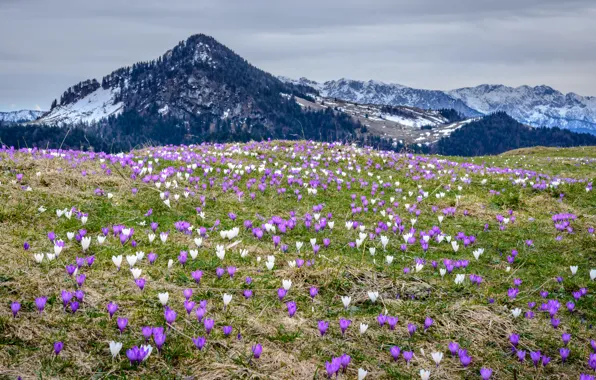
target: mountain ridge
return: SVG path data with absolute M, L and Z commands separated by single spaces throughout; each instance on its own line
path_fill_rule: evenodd
M 281 79 L 296 84 L 309 86 L 318 91 L 324 96 L 363 103 L 411 106 L 426 109 L 453 108 L 466 117 L 474 117 L 504 111 L 518 121 L 536 127 L 558 127 L 566 129 L 596 133 L 596 96 L 584 96 L 571 92 L 565 94 L 547 85 L 510 87 L 500 84 L 483 84 L 473 87 L 464 87 L 447 91 L 437 90 L 418 89 L 394 83 L 387 83 L 373 80 L 361 81 L 343 78 L 320 83 L 303 77 L 297 80 L 281 77 Z

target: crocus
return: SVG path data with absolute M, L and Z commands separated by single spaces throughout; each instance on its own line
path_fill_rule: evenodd
M 411 337 L 412 336 L 413 336 L 417 328 L 416 325 L 409 323 L 408 326 L 408 331 Z
M 45 297 L 39 297 L 35 299 L 36 308 L 37 308 L 40 313 L 42 313 L 45 307 L 47 301 L 47 297 L 43 296 Z
M 289 316 L 289 317 L 293 317 L 295 314 L 297 310 L 296 303 L 292 301 L 286 303 L 287 308 Z
M 118 305 L 114 303 L 111 302 L 107 304 L 107 308 L 110 318 L 112 318 L 114 314 L 118 309 Z
M 128 323 L 128 319 L 123 317 L 119 317 L 118 319 L 117 317 L 117 325 L 121 333 L 123 332 L 126 327 Z
M 569 356 L 570 354 L 570 350 L 567 348 L 560 348 L 560 350 L 559 351 L 561 356 L 562 362 L 565 362 Z
M 11 310 L 14 318 L 15 317 L 16 319 L 17 314 L 19 311 L 21 307 L 21 305 L 20 303 L 15 301 L 16 302 L 12 302 L 11 306 Z
M 397 361 L 400 355 L 401 350 L 400 349 L 398 346 L 392 346 L 390 349 L 390 353 L 394 360 L 395 361 Z
M 196 347 L 200 350 L 202 350 L 206 343 L 206 339 L 205 337 L 199 336 L 200 337 L 194 338 L 192 340 Z
M 326 333 L 328 329 L 329 325 L 329 323 L 325 321 L 318 321 L 318 328 L 321 335 L 322 336 L 324 336 Z
M 483 380 L 489 380 L 492 375 L 493 371 L 489 368 L 484 367 L 480 369 L 480 375 L 482 379 Z
M 172 324 L 175 322 L 177 315 L 177 314 L 173 309 L 167 308 L 166 308 L 164 312 L 164 317 L 167 323 L 171 325 Z
M 255 359 L 256 359 L 260 358 L 263 349 L 261 344 L 257 344 L 252 346 L 252 352 Z
M 204 324 L 205 329 L 207 333 L 208 336 L 212 330 L 214 326 L 214 320 L 212 319 L 205 319 Z
M 348 319 L 341 318 L 339 321 L 340 328 L 342 332 L 342 336 L 343 334 L 344 336 L 347 329 L 351 323 L 351 320 L 346 320 Z
M 56 356 L 62 351 L 64 345 L 63 342 L 59 341 L 56 341 L 53 346 L 54 348 L 54 352 Z
M 110 351 L 113 357 L 115 358 L 118 354 L 122 348 L 123 344 L 120 342 L 110 341 L 109 344 Z

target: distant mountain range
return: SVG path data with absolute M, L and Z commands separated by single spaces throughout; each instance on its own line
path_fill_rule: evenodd
M 509 141 L 498 146 L 516 146 L 504 134 L 515 134 L 525 146 L 533 138 L 548 145 L 556 145 L 559 138 L 565 137 L 565 144 L 589 144 L 592 140 L 583 135 L 570 137 L 554 128 L 552 133 L 528 132 L 526 126 L 560 127 L 575 131 L 588 131 L 596 135 L 596 98 L 569 94 L 565 95 L 546 86 L 515 88 L 485 85 L 448 91 L 424 90 L 374 81 L 367 82 L 344 79 L 319 83 L 303 78 L 296 80 L 274 76 L 253 66 L 230 49 L 209 36 L 196 34 L 181 42 L 157 59 L 118 69 L 100 79 L 88 79 L 66 89 L 60 97 L 52 102 L 49 111 L 25 111 L 0 113 L 0 140 L 4 144 L 35 146 L 90 147 L 103 151 L 128 150 L 142 145 L 187 144 L 275 139 L 311 139 L 321 141 L 341 141 L 385 149 L 407 149 L 420 152 L 432 151 L 439 142 L 457 132 L 461 140 L 450 140 L 463 151 L 468 130 L 486 141 Z M 489 123 L 481 121 L 497 112 L 506 113 L 512 117 L 491 118 Z M 486 137 L 479 136 L 479 127 L 496 128 Z M 471 152 L 493 152 L 486 144 Z M 18 123 L 25 123 L 29 128 L 22 128 Z
M 36 119 L 42 116 L 46 111 L 28 110 L 17 110 L 19 111 L 0 112 L 0 122 L 7 123 L 22 123 L 31 121 Z
M 297 80 L 281 77 L 284 82 L 313 87 L 322 96 L 360 103 L 391 105 L 401 105 L 435 110 L 447 108 L 452 108 L 467 117 L 475 117 L 503 111 L 521 123 L 537 127 L 555 127 L 596 134 L 596 96 L 581 96 L 574 93 L 564 94 L 547 86 L 522 86 L 515 88 L 499 85 L 483 85 L 446 91 L 417 89 L 397 84 L 390 84 L 372 80 L 368 81 L 361 81 L 346 79 L 333 80 L 321 83 L 302 78 Z

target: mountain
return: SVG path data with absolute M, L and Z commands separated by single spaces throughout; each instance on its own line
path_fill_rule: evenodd
M 50 112 L 34 122 L 37 124 L 64 125 L 97 123 L 110 117 L 116 117 L 133 112 L 147 118 L 170 118 L 189 123 L 208 116 L 215 120 L 225 120 L 234 125 L 260 124 L 268 128 L 292 128 L 297 123 L 288 114 L 302 112 L 292 96 L 308 97 L 301 91 L 301 86 L 285 83 L 273 76 L 251 65 L 241 57 L 211 37 L 200 34 L 189 37 L 157 59 L 149 62 L 142 62 L 114 71 L 100 80 L 90 79 L 79 83 L 66 90 L 59 99 L 53 102 Z
M 0 112 L 0 123 L 19 123 L 28 122 L 36 119 L 42 116 L 46 111 L 28 110 L 17 110 L 19 111 Z
M 548 86 L 522 86 L 515 88 L 499 85 L 485 85 L 474 87 L 464 88 L 448 91 L 449 95 L 456 99 L 460 100 L 472 108 L 484 114 L 488 114 L 503 111 L 522 123 L 538 127 L 558 127 L 566 129 L 596 133 L 596 97 L 585 97 L 572 93 L 564 94 Z
M 445 109 L 453 109 L 462 115 L 469 117 L 474 117 L 481 116 L 481 113 L 469 107 L 463 102 L 441 91 L 433 90 L 416 89 L 396 84 L 389 84 L 373 80 L 367 81 L 359 81 L 347 79 L 342 79 L 334 81 L 328 81 L 321 84 L 304 78 L 297 80 L 292 80 L 285 77 L 280 78 L 286 82 L 311 87 L 319 92 L 321 96 L 332 98 L 336 98 L 348 101 L 366 104 L 375 104 L 397 106 L 408 106 L 423 109 L 430 109 L 434 110 Z
M 596 145 L 596 136 L 586 133 L 576 133 L 556 127 L 549 128 L 545 127 L 535 128 L 521 124 L 504 112 L 497 112 L 465 125 L 439 141 L 433 148 L 434 152 L 445 155 L 470 156 L 499 154 L 509 150 L 527 147 L 540 146 L 563 147 L 590 145 Z
M 503 111 L 522 123 L 537 127 L 555 127 L 596 134 L 596 97 L 585 97 L 572 93 L 564 94 L 547 86 L 522 86 L 515 88 L 499 85 L 483 85 L 446 91 L 416 89 L 396 84 L 389 84 L 377 81 L 359 81 L 343 79 L 319 83 L 303 78 L 295 81 L 281 76 L 281 79 L 291 83 L 309 86 L 324 96 L 362 103 L 411 106 L 426 109 L 435 109 L 452 108 L 468 118 Z
M 303 107 L 316 110 L 330 109 L 345 113 L 361 124 L 368 133 L 402 144 L 410 145 L 415 144 L 420 145 L 429 145 L 448 135 L 462 126 L 474 120 L 464 118 L 453 109 L 429 110 L 406 106 L 392 106 L 373 104 L 363 104 L 347 101 L 337 98 L 325 98 L 314 94 L 310 94 L 314 101 L 299 98 L 295 100 Z

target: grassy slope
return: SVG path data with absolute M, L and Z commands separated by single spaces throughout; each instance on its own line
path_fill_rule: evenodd
M 431 369 L 433 379 L 478 378 L 479 367 L 493 367 L 496 378 L 576 378 L 586 370 L 590 339 L 596 338 L 591 325 L 596 320 L 595 283 L 589 281 L 588 271 L 596 261 L 595 236 L 587 234 L 587 226 L 596 226 L 596 199 L 593 192 L 586 193 L 584 184 L 562 185 L 558 191 L 537 191 L 512 185 L 508 175 L 485 175 L 470 173 L 471 186 L 458 181 L 444 199 L 435 199 L 433 191 L 450 182 L 450 175 L 427 181 L 415 181 L 406 176 L 408 161 L 403 157 L 399 159 L 400 169 L 374 169 L 383 160 L 371 155 L 374 165 L 367 166 L 367 156 L 343 147 L 362 167 L 362 173 L 350 172 L 344 179 L 365 177 L 369 184 L 338 192 L 333 185 L 313 196 L 301 189 L 304 199 L 298 203 L 292 186 L 281 196 L 269 187 L 263 194 L 252 186 L 257 198 L 251 202 L 246 187 L 247 178 L 261 178 L 262 172 L 245 175 L 238 185 L 245 193 L 243 200 L 221 190 L 222 173 L 211 172 L 216 186 L 198 193 L 207 197 L 204 221 L 197 217 L 198 195 L 173 201 L 170 209 L 161 202 L 157 188 L 130 179 L 130 169 L 109 165 L 113 175 L 105 176 L 98 160 L 75 164 L 59 159 L 33 159 L 26 153 L 0 154 L 0 227 L 2 254 L 0 273 L 0 374 L 64 378 L 77 377 L 182 377 L 195 374 L 201 378 L 323 378 L 326 360 L 346 352 L 353 357 L 346 378 L 356 378 L 357 367 L 367 368 L 371 378 L 411 378 L 422 368 Z M 370 184 L 378 174 L 384 182 L 400 181 L 399 207 L 393 208 L 409 227 L 410 217 L 402 204 L 414 203 L 418 184 L 432 195 L 419 204 L 421 212 L 415 227 L 427 230 L 438 223 L 430 205 L 442 208 L 458 205 L 456 217 L 446 217 L 440 228 L 454 237 L 459 231 L 478 237 L 475 246 L 454 252 L 448 243 L 432 243 L 426 255 L 417 243 L 401 254 L 402 236 L 391 234 L 387 251 L 396 257 L 392 266 L 385 265 L 380 240 L 366 241 L 359 250 L 346 245 L 357 238 L 357 232 L 345 230 L 345 220 L 358 220 L 370 228 L 380 220 L 389 221 L 378 213 L 350 214 L 351 193 L 388 201 L 394 190 L 372 196 Z M 66 241 L 66 233 L 82 227 L 78 219 L 57 218 L 55 210 L 74 207 L 90 214 L 85 227 L 93 239 L 90 251 L 97 257 L 94 265 L 81 271 L 87 274 L 85 301 L 75 315 L 63 312 L 59 291 L 76 287 L 63 267 L 83 255 L 77 242 L 69 242 L 58 260 L 40 265 L 33 262 L 32 253 L 52 251 L 46 235 L 50 230 Z M 285 255 L 275 249 L 268 234 L 260 242 L 242 228 L 243 220 L 276 215 L 288 218 L 291 209 L 301 218 L 320 202 L 325 204 L 322 215 L 332 212 L 336 228 L 316 234 L 299 221 L 296 228 L 281 237 L 291 247 Z M 171 306 L 179 313 L 173 329 L 169 332 L 164 350 L 137 368 L 131 367 L 125 357 L 126 348 L 142 343 L 140 327 L 164 325 L 163 308 L 158 304 L 157 292 L 169 291 Z M 195 226 L 211 227 L 218 218 L 223 228 L 241 227 L 240 244 L 227 252 L 223 264 L 215 256 L 215 245 L 224 243 L 218 233 L 211 233 L 196 258 L 183 267 L 177 262 L 179 251 L 194 248 L 191 237 L 174 231 L 174 221 L 187 220 Z M 489 165 L 508 166 L 594 179 L 594 161 L 575 166 L 539 157 L 499 157 L 474 158 Z M 517 306 L 527 311 L 527 301 L 541 302 L 539 291 L 544 289 L 563 303 L 560 328 L 554 331 L 547 317 L 540 312 L 534 320 L 513 319 L 509 310 Z M 187 318 L 182 303 L 182 289 L 194 288 L 193 300 L 208 299 L 208 316 L 217 322 L 205 349 L 199 352 L 189 339 L 206 333 L 193 314 Z M 116 272 L 110 256 L 141 251 L 158 253 L 157 263 L 150 267 L 146 258 L 138 265 L 147 281 L 145 291 L 138 291 L 124 262 L 122 271 Z M 522 365 L 510 356 L 508 335 L 514 331 L 521 335 L 521 349 L 540 350 L 554 359 L 545 369 L 536 370 L 527 362 Z M 471 260 L 469 267 L 441 278 L 428 262 L 419 274 L 403 274 L 403 267 L 412 267 L 415 256 L 438 261 L 444 258 Z M 102 226 L 125 224 L 134 228 L 138 247 L 123 246 L 112 236 L 100 247 L 95 239 Z M 311 237 L 332 239 L 329 249 L 322 248 L 314 268 L 290 269 L 287 260 L 313 258 L 308 242 Z M 572 224 L 576 232 L 556 242 L 551 213 L 574 212 L 579 218 Z M 473 356 L 472 364 L 466 369 L 448 354 L 447 343 L 455 340 Z M 289 319 L 285 305 L 277 300 L 277 290 L 288 277 L 294 284 L 284 301 L 297 301 L 298 313 Z M 104 308 L 110 300 L 121 306 L 116 315 L 129 317 L 129 325 L 122 336 Z M 416 356 L 408 367 L 401 358 L 394 364 L 388 352 L 390 345 L 413 350 Z M 171 230 L 167 244 L 147 242 L 150 221 L 159 222 L 159 231 Z M 400 319 L 395 331 L 379 328 L 375 317 L 385 309 Z M 571 332 L 571 357 L 563 366 L 558 353 L 561 332 Z M 454 285 L 455 273 L 478 274 L 484 278 L 482 285 Z M 259 151 L 280 164 L 301 165 L 281 149 L 274 152 L 264 149 Z M 499 232 L 495 216 L 512 209 L 518 221 Z M 588 295 L 576 303 L 576 313 L 567 312 L 564 305 L 580 287 L 588 287 Z M 507 300 L 506 291 L 519 276 L 524 281 L 516 301 Z M 238 266 L 234 279 L 215 277 L 215 267 Z M 111 339 L 125 343 L 118 359 L 112 360 L 107 345 Z M 34 311 L 34 297 L 49 296 L 47 309 L 41 316 Z M 252 276 L 253 299 L 243 300 L 244 277 Z M 249 360 L 251 344 L 262 343 L 264 354 L 259 360 Z M 337 322 L 341 316 L 353 320 L 345 338 L 341 335 Z M 64 352 L 56 359 L 51 354 L 53 341 L 65 341 Z M 16 299 L 24 305 L 17 319 L 10 316 L 10 303 Z M 432 351 L 442 351 L 446 356 L 438 369 L 429 358 Z M 199 268 L 205 272 L 200 286 L 194 285 L 189 273 Z M 277 257 L 275 269 L 269 272 L 262 263 L 269 253 Z M 508 273 L 506 257 L 514 248 L 521 252 Z M 230 309 L 224 312 L 221 299 L 224 291 L 234 295 Z M 319 337 L 317 320 L 330 322 L 329 335 Z M 33 191 L 23 191 L 19 184 L 11 183 L 19 172 Z M 381 298 L 375 305 L 366 299 L 368 290 L 379 290 Z M 426 316 L 431 316 L 436 323 L 424 334 L 421 326 Z M 312 303 L 308 295 L 309 286 L 319 286 L 320 295 Z M 346 311 L 341 304 L 340 296 L 352 295 L 352 307 Z M 232 324 L 234 337 L 224 338 L 220 326 Z M 93 195 L 97 187 L 114 194 L 112 199 Z M 481 247 L 486 251 L 477 263 L 472 256 L 472 250 Z M 409 339 L 406 324 L 418 324 L 418 332 Z M 233 154 L 246 163 L 261 163 L 255 157 Z M 360 322 L 371 325 L 365 335 L 357 333 Z M 376 265 L 367 251 L 370 246 L 377 246 Z M 570 277 L 569 265 L 579 265 L 578 275 Z M 300 254 L 296 253 L 295 241 L 306 242 Z M 248 258 L 239 257 L 239 248 L 249 249 Z M 231 210 L 239 216 L 235 223 L 226 216 Z M 29 253 L 22 250 L 23 240 L 31 243 Z M 488 189 L 500 190 L 503 195 L 489 196 Z M 534 239 L 533 247 L 524 246 L 525 239 Z M 168 271 L 166 262 L 171 258 L 176 264 Z M 556 284 L 555 276 L 564 276 L 563 284 Z M 227 166 L 219 162 L 212 164 L 223 171 Z M 169 191 L 182 195 L 183 179 L 180 188 Z M 42 204 L 48 210 L 40 214 L 37 210 Z M 486 300 L 492 296 L 497 300 L 492 306 Z M 173 163 L 160 160 L 159 168 Z M 142 216 L 153 207 L 152 217 Z M 558 202 L 560 192 L 566 193 L 562 202 Z M 331 163 L 329 169 L 337 170 L 338 164 Z

